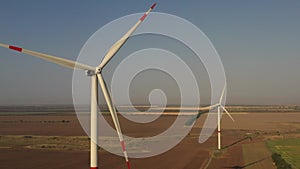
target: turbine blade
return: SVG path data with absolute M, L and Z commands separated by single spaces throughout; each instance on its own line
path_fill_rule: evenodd
M 70 60 L 46 54 L 45 54 L 38 52 L 29 50 L 14 46 L 4 44 L 0 44 L 0 46 L 5 48 L 17 51 L 23 53 L 40 58 L 48 61 L 59 65 L 65 67 L 72 69 L 77 68 L 75 69 L 87 70 L 94 71 L 95 69 L 96 68 L 87 65 Z
M 185 126 L 190 126 L 194 124 L 194 123 L 201 115 L 206 113 L 210 111 L 208 110 L 200 110 L 199 109 L 198 114 L 194 115 L 186 121 Z
M 107 89 L 106 83 L 105 82 L 101 74 L 97 74 L 98 79 L 105 99 L 109 109 L 111 115 L 113 120 L 114 125 L 116 129 L 123 152 L 128 169 L 130 169 L 130 164 L 128 158 L 128 157 L 122 132 L 120 126 L 116 111 L 111 99 L 111 97 Z
M 234 120 L 232 116 L 230 114 L 225 108 L 224 106 L 220 106 L 226 113 L 231 119 L 234 123 Z
M 194 115 L 186 121 L 185 126 L 192 126 L 197 119 L 198 114 L 197 114 L 195 115 Z
M 112 46 L 108 51 L 106 54 L 98 67 L 101 69 L 108 63 L 110 59 L 114 56 L 127 40 L 131 35 L 144 20 L 147 16 L 153 9 L 156 5 L 156 3 L 154 3 L 149 9 L 138 21 L 125 35 L 113 45 Z
M 224 96 L 226 85 L 226 83 L 223 88 L 221 96 L 219 102 L 220 106 L 222 103 L 221 104 L 222 101 Z

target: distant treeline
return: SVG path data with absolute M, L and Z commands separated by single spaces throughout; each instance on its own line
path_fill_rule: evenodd
M 0 112 L 74 112 L 74 106 L 72 105 L 52 105 L 50 106 L 39 105 L 35 106 L 0 106 Z

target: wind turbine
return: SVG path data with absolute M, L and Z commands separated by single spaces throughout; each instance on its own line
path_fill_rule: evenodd
M 37 57 L 56 64 L 69 68 L 74 69 L 78 69 L 86 71 L 87 75 L 91 77 L 91 123 L 91 127 L 90 164 L 90 169 L 98 169 L 98 145 L 97 147 L 98 139 L 98 123 L 97 119 L 98 109 L 98 81 L 102 91 L 106 102 L 113 120 L 113 122 L 117 132 L 126 162 L 127 168 L 130 169 L 130 165 L 127 154 L 125 144 L 115 108 L 105 82 L 102 75 L 102 71 L 105 66 L 124 44 L 141 23 L 142 23 L 149 13 L 153 10 L 157 3 L 154 3 L 149 9 L 138 21 L 123 37 L 113 44 L 106 54 L 103 59 L 100 63 L 98 67 L 94 67 L 73 61 L 58 57 L 33 51 L 15 46 L 3 44 L 0 43 L 0 46 L 6 48 Z
M 217 124 L 218 142 L 218 148 L 220 151 L 221 147 L 221 111 L 223 111 L 224 110 L 226 114 L 230 117 L 233 122 L 234 122 L 234 120 L 232 116 L 230 114 L 222 104 L 222 102 L 224 95 L 226 86 L 225 84 L 223 89 L 218 103 L 211 106 L 203 107 L 200 108 L 197 114 L 193 116 L 189 119 L 186 121 L 185 125 L 187 126 L 191 126 L 201 115 L 209 112 L 209 111 L 217 108 Z

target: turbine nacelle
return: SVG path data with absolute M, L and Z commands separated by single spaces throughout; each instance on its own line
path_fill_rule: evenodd
M 96 75 L 96 71 L 88 70 L 85 71 L 86 76 L 92 76 Z
M 213 110 L 217 108 L 221 108 L 231 119 L 234 123 L 234 120 L 230 113 L 228 111 L 222 104 L 218 103 L 219 104 L 216 104 L 212 106 L 211 105 L 211 110 Z M 217 112 L 220 113 L 222 112 Z

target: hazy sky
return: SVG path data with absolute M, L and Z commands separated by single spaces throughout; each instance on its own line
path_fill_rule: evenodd
M 155 11 L 173 14 L 186 19 L 200 28 L 208 37 L 212 41 L 220 56 L 226 72 L 228 88 L 227 95 L 227 103 L 232 104 L 300 104 L 300 32 L 300 1 L 281 1 L 277 0 L 261 1 L 234 1 L 230 0 L 222 1 L 171 1 L 157 1 L 158 5 Z M 96 31 L 110 21 L 129 14 L 146 11 L 153 2 L 149 1 L 115 1 L 109 0 L 69 1 L 53 0 L 49 1 L 27 0 L 11 0 L 1 2 L 0 11 L 0 43 L 17 45 L 25 48 L 59 56 L 69 59 L 74 60 L 87 39 Z M 0 105 L 15 104 L 57 104 L 72 103 L 72 71 L 30 56 L 0 48 Z

